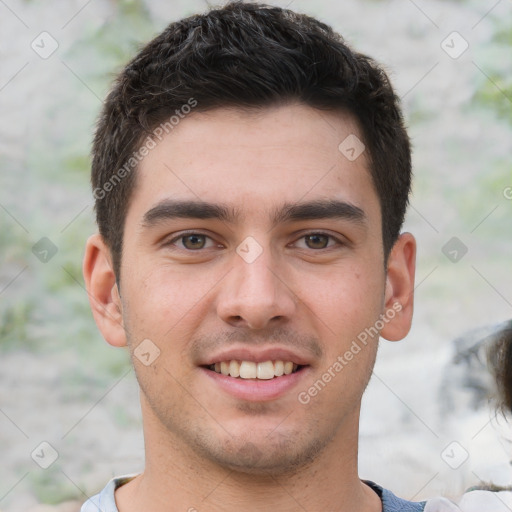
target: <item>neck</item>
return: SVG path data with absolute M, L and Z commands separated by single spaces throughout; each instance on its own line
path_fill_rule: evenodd
M 378 512 L 382 510 L 380 500 L 376 493 L 360 480 L 357 473 L 358 410 L 353 418 L 348 419 L 330 443 L 306 466 L 284 473 L 250 473 L 220 466 L 200 456 L 173 436 L 159 424 L 145 421 L 146 467 L 145 472 L 116 491 L 116 500 L 120 512 L 133 512 L 141 510 L 151 510 L 155 512 L 193 511 L 230 512 L 244 510 L 251 512 L 261 512 L 271 510 L 286 512 L 305 510 L 312 512 L 329 510 L 339 512 L 359 511 Z

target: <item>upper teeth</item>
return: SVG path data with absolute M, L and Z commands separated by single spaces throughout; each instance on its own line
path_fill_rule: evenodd
M 257 363 L 250 361 L 243 361 L 231 360 L 216 363 L 210 367 L 216 372 L 228 376 L 235 377 L 239 377 L 243 379 L 263 379 L 267 380 L 272 378 L 290 374 L 298 368 L 298 365 L 290 361 L 283 362 L 279 360 L 275 361 L 268 361 Z

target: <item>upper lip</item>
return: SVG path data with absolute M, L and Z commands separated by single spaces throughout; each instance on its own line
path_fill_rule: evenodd
M 233 348 L 220 351 L 212 355 L 200 362 L 200 366 L 208 366 L 219 362 L 235 360 L 240 361 L 251 361 L 257 363 L 268 361 L 290 361 L 298 365 L 302 366 L 310 364 L 310 360 L 303 355 L 286 348 L 274 347 L 264 348 L 258 349 L 246 347 Z

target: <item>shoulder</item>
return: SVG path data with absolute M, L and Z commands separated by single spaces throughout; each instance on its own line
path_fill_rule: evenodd
M 108 482 L 104 489 L 98 494 L 88 499 L 82 506 L 80 512 L 119 512 L 115 502 L 115 490 L 125 484 L 137 476 L 138 475 L 127 475 L 114 478 Z
M 381 499 L 383 512 L 424 512 L 426 502 L 415 502 L 406 500 L 399 497 L 390 491 L 373 482 L 366 480 L 363 481 L 368 485 L 378 494 Z

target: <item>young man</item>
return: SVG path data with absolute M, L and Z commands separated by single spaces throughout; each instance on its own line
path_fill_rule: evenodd
M 83 512 L 266 511 L 421 511 L 426 504 L 403 501 L 374 483 L 359 480 L 357 465 L 360 402 L 374 366 L 379 336 L 396 341 L 407 335 L 412 318 L 415 259 L 415 238 L 400 232 L 408 200 L 411 177 L 410 147 L 397 99 L 384 72 L 368 57 L 354 52 L 327 25 L 290 11 L 256 4 L 235 3 L 172 24 L 137 55 L 118 77 L 105 103 L 94 140 L 92 177 L 99 233 L 88 240 L 83 269 L 94 317 L 105 339 L 112 345 L 129 347 L 140 387 L 147 463 L 143 474 L 117 478 L 82 507 Z

